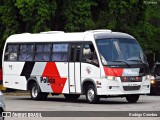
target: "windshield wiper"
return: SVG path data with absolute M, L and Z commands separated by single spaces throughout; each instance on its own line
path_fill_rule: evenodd
M 140 62 L 144 65 L 147 66 L 149 66 L 140 59 L 138 60 L 132 59 L 128 60 L 129 61 L 133 61 Z
M 126 64 L 128 66 L 130 66 L 126 61 L 122 60 L 116 60 L 111 62 L 122 62 Z

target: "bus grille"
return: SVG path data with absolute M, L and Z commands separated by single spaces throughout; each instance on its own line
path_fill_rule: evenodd
M 139 90 L 140 89 L 140 85 L 136 86 L 123 86 L 123 89 L 126 91 Z

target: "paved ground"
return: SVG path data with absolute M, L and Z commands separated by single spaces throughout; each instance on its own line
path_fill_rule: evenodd
M 6 106 L 7 111 L 160 111 L 160 96 L 141 96 L 138 102 L 139 103 L 134 104 L 128 103 L 125 98 L 115 98 L 101 99 L 100 103 L 98 104 L 88 104 L 86 101 L 84 96 L 80 97 L 80 98 L 78 101 L 74 102 L 68 102 L 63 98 L 65 97 L 61 96 L 49 97 L 47 101 L 34 101 L 30 99 L 30 96 L 5 96 Z M 157 120 L 160 119 L 156 117 L 154 118 L 148 118 L 150 117 L 144 118 L 126 118 L 117 118 L 113 117 L 109 118 L 110 117 L 105 118 L 103 117 L 99 118 L 93 117 L 94 118 L 89 117 L 89 118 L 86 119 L 92 120 L 104 120 L 108 119 L 112 120 L 115 119 L 119 119 L 128 120 L 126 119 L 135 120 L 149 120 L 154 119 L 152 120 Z M 37 119 L 40 120 L 51 120 L 49 119 L 58 120 L 56 119 L 61 120 L 66 119 L 64 120 L 77 119 L 81 120 L 87 118 L 81 117 L 76 118 L 72 118 L 66 117 L 68 118 L 64 118 L 58 117 L 60 118 L 39 118 Z M 21 118 L 7 118 L 4 120 L 22 120 L 20 119 L 27 120 L 34 120 L 38 118 L 26 118 L 27 119 Z

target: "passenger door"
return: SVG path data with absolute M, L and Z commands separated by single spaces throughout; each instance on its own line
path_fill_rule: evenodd
M 81 93 L 81 75 L 80 68 L 81 64 L 80 59 L 81 57 L 82 45 L 77 43 L 75 45 L 74 43 L 70 45 L 70 52 L 69 67 L 69 87 L 70 93 Z

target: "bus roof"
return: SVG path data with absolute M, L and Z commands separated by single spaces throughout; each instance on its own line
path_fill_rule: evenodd
M 62 31 L 52 31 L 37 33 L 33 34 L 29 33 L 25 33 L 12 35 L 8 38 L 6 42 L 12 43 L 35 42 L 58 42 L 79 41 L 90 41 L 94 40 L 94 38 L 98 39 L 103 38 L 118 38 L 116 37 L 125 38 L 133 38 L 133 37 L 125 33 L 115 32 L 110 31 L 112 30 L 91 30 L 84 32 L 80 32 L 66 33 Z

